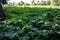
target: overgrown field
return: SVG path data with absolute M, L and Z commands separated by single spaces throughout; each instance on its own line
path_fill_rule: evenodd
M 22 7 L 4 7 L 4 11 L 7 19 L 4 21 L 0 22 L 0 40 L 60 40 L 60 9 L 46 8 L 40 8 L 34 7 L 36 8 Z

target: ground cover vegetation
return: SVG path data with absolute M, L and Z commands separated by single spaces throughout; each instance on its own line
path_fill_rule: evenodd
M 4 21 L 0 21 L 0 40 L 60 40 L 60 9 L 54 8 L 42 8 L 32 7 L 34 8 L 26 7 L 3 7 L 6 18 L 6 20 Z

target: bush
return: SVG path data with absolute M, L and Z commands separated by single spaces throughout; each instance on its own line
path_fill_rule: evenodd
M 46 8 L 32 8 L 24 7 L 26 8 L 20 7 L 4 7 L 4 9 L 7 19 L 5 21 L 1 21 L 0 24 L 0 40 L 60 40 L 60 9 Z

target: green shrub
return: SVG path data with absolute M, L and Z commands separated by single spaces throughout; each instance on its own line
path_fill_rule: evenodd
M 60 9 L 46 8 L 32 8 L 24 7 L 26 8 L 20 7 L 4 7 L 4 9 L 7 19 L 5 21 L 1 21 L 0 24 L 0 40 L 60 40 Z

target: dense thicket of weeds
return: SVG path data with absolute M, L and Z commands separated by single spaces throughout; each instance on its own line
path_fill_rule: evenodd
M 7 19 L 4 21 L 0 22 L 0 40 L 60 40 L 60 9 L 46 8 L 32 8 L 24 7 L 26 8 L 20 7 L 4 7 L 4 11 L 6 15 Z

